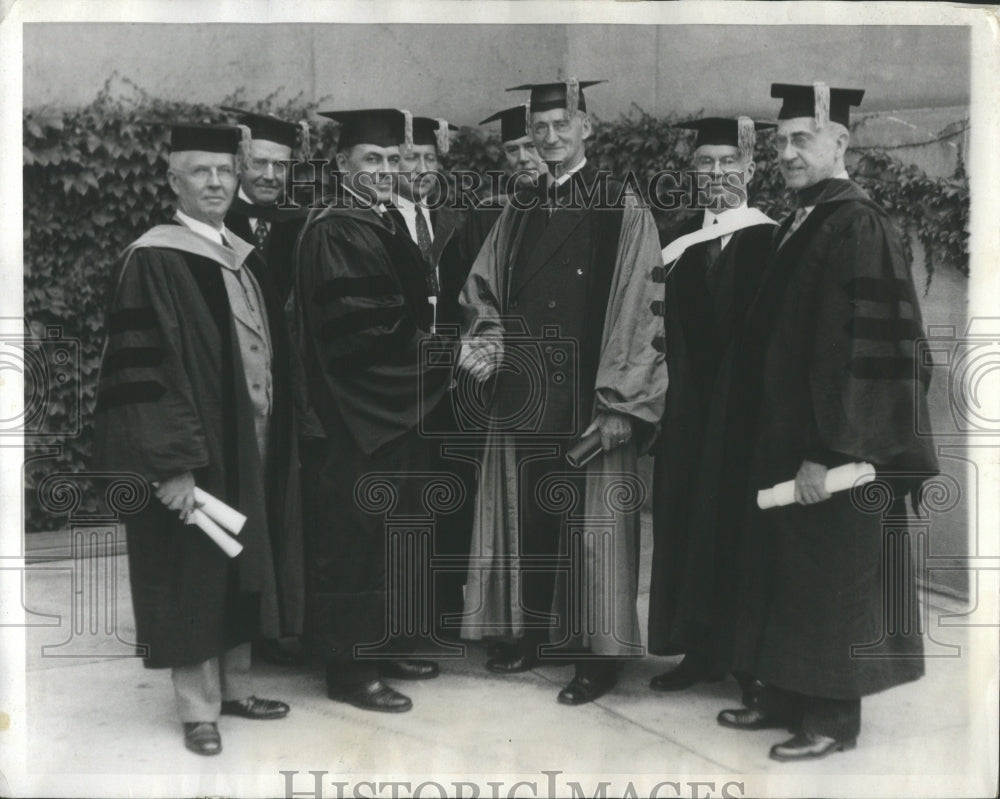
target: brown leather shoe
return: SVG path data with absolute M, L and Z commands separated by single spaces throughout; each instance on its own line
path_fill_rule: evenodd
M 789 719 L 773 716 L 769 716 L 756 707 L 744 708 L 727 709 L 720 712 L 717 717 L 717 722 L 722 726 L 740 730 L 755 730 L 779 728 L 789 728 Z
M 221 740 L 216 723 L 212 722 L 183 722 L 185 748 L 199 755 L 208 756 L 219 754 L 222 749 Z
M 383 677 L 404 680 L 424 680 L 436 678 L 439 674 L 439 667 L 434 661 L 415 659 L 393 659 L 379 662 L 379 674 Z
M 362 683 L 343 685 L 332 685 L 328 683 L 327 694 L 330 699 L 345 702 L 361 709 L 379 712 L 391 712 L 396 713 L 409 711 L 412 707 L 412 700 L 388 686 L 380 680 L 372 680 Z
M 851 750 L 856 747 L 856 738 L 851 739 L 839 740 L 830 737 L 808 733 L 800 732 L 789 740 L 771 747 L 769 757 L 774 760 L 784 762 L 819 759 L 836 752 Z
M 221 702 L 221 715 L 232 715 L 253 720 L 273 720 L 283 718 L 289 714 L 290 706 L 281 701 L 257 698 L 253 695 L 242 700 L 229 700 Z

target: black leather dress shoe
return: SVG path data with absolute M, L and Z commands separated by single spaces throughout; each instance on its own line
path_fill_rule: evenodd
M 516 651 L 513 651 L 488 660 L 486 664 L 486 668 L 493 673 L 502 674 L 513 674 L 528 671 L 534 668 L 538 665 L 538 660 L 535 656 Z
M 412 701 L 407 697 L 391 688 L 380 680 L 373 680 L 362 683 L 345 685 L 327 685 L 327 694 L 330 699 L 345 702 L 361 709 L 379 712 L 390 712 L 397 713 L 409 711 L 412 707 Z
M 231 715 L 253 720 L 273 720 L 283 718 L 288 715 L 290 709 L 289 705 L 281 701 L 258 698 L 253 696 L 240 700 L 230 700 L 221 702 L 221 714 L 226 715 Z
M 768 715 L 755 707 L 745 708 L 727 709 L 720 712 L 717 717 L 717 722 L 722 726 L 740 730 L 755 730 L 779 728 L 789 728 L 790 721 L 786 718 Z
M 790 762 L 823 758 L 833 753 L 856 748 L 856 738 L 839 740 L 825 736 L 801 732 L 787 741 L 773 746 L 770 750 L 770 758 L 777 761 Z
M 487 645 L 487 656 L 490 660 L 506 656 L 509 657 L 516 653 L 516 645 L 507 641 L 490 641 Z
M 608 669 L 603 675 L 583 675 L 577 674 L 573 679 L 558 695 L 558 701 L 563 704 L 570 705 L 581 705 L 594 701 L 612 689 L 617 684 L 617 671 Z
M 650 688 L 655 691 L 666 692 L 684 690 L 700 682 L 716 682 L 721 680 L 722 676 L 708 673 L 699 659 L 687 655 L 682 660 L 673 670 L 653 677 L 650 682 Z
M 185 747 L 196 754 L 207 756 L 219 754 L 222 749 L 221 740 L 216 723 L 212 722 L 183 722 Z
M 260 639 L 253 642 L 252 647 L 252 657 L 257 660 L 280 666 L 293 667 L 304 665 L 305 659 L 302 653 L 294 651 L 285 646 L 281 641 L 273 639 Z
M 439 668 L 437 663 L 428 660 L 410 659 L 386 660 L 379 663 L 379 672 L 382 677 L 404 680 L 425 680 L 434 678 L 439 675 Z

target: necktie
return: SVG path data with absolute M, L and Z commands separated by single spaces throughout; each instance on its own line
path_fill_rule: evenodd
M 417 236 L 417 244 L 425 259 L 429 258 L 432 243 L 431 239 L 429 226 L 425 218 L 423 209 L 419 205 L 415 205 L 415 224 Z
M 799 207 L 795 212 L 793 221 L 782 239 L 781 244 L 783 245 L 801 225 L 807 217 L 809 212 L 807 208 L 803 207 Z
M 265 246 L 269 232 L 266 222 L 262 219 L 257 219 L 255 225 L 254 230 L 255 248 L 260 254 L 264 253 Z
M 716 263 L 721 253 L 722 246 L 721 241 L 721 235 L 707 241 L 707 247 L 709 255 L 709 263 L 710 267 Z M 714 216 L 712 226 L 718 225 L 718 216 Z
M 708 261 L 706 273 L 706 281 L 712 294 L 716 294 L 721 258 L 721 248 L 722 250 L 721 235 L 707 241 L 706 246 Z M 718 225 L 718 216 L 714 216 L 712 226 Z
M 228 241 L 225 235 L 220 233 L 220 237 L 222 246 L 226 248 L 231 250 L 233 249 L 231 245 Z
M 551 219 L 552 215 L 558 206 L 558 195 L 559 185 L 553 181 L 547 188 L 546 197 L 547 219 Z

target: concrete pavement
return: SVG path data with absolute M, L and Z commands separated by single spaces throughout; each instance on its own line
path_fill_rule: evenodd
M 125 656 L 135 638 L 125 556 L 111 555 L 77 561 L 52 561 L 29 566 L 24 603 L 30 612 L 26 651 L 29 767 L 44 782 L 98 785 L 110 775 L 128 775 L 127 782 L 109 783 L 109 794 L 159 795 L 159 785 L 205 794 L 287 795 L 286 789 L 317 796 L 310 771 L 325 771 L 320 796 L 337 796 L 334 777 L 351 783 L 342 795 L 391 796 L 353 784 L 373 775 L 467 775 L 485 795 L 509 795 L 511 781 L 493 790 L 483 781 L 518 774 L 536 782 L 537 795 L 546 795 L 546 771 L 580 782 L 584 795 L 593 795 L 600 778 L 619 786 L 641 779 L 675 780 L 684 775 L 715 775 L 706 795 L 719 796 L 729 780 L 729 795 L 851 795 L 853 786 L 908 785 L 914 789 L 896 795 L 948 795 L 982 768 L 970 760 L 983 731 L 976 709 L 990 700 L 973 686 L 970 627 L 940 625 L 940 610 L 961 611 L 952 602 L 931 596 L 929 659 L 925 679 L 864 700 L 862 733 L 857 750 L 812 763 L 779 764 L 768 759 L 768 747 L 788 737 L 783 731 L 735 732 L 716 725 L 717 711 L 738 704 L 739 690 L 732 679 L 667 696 L 650 692 L 647 681 L 677 659 L 649 657 L 627 665 L 619 688 L 591 705 L 573 708 L 557 704 L 556 693 L 572 676 L 569 666 L 548 666 L 507 678 L 487 673 L 483 646 L 468 646 L 467 657 L 441 660 L 440 679 L 396 685 L 414 700 L 414 711 L 399 715 L 366 712 L 326 699 L 320 668 L 292 669 L 255 665 L 256 694 L 285 700 L 293 707 L 288 719 L 259 723 L 225 716 L 220 723 L 224 751 L 218 757 L 201 758 L 184 750 L 168 671 L 144 670 L 139 660 Z M 649 532 L 645 523 L 642 586 L 648 587 Z M 679 790 L 660 788 L 661 797 L 692 793 L 682 782 Z M 644 626 L 649 594 L 639 597 Z M 294 772 L 288 785 L 279 770 Z M 559 794 L 573 790 L 560 782 Z M 184 785 L 172 781 L 189 774 Z

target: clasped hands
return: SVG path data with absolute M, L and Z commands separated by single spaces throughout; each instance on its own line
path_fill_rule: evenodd
M 499 337 L 491 336 L 481 336 L 463 341 L 459 357 L 459 368 L 465 371 L 477 382 L 482 383 L 495 373 L 499 367 L 503 357 L 503 346 L 502 341 Z

